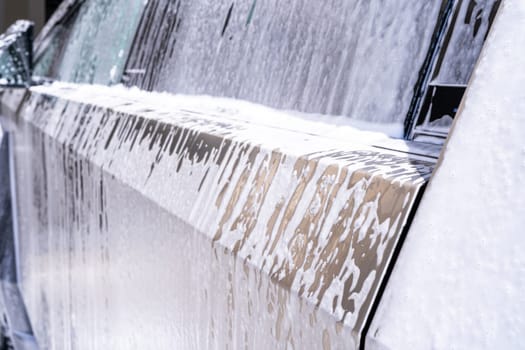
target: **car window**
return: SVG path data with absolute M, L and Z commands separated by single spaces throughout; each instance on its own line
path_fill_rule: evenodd
M 47 77 L 56 79 L 62 54 L 71 32 L 72 27 L 78 17 L 80 2 L 75 6 L 70 4 L 63 3 L 43 29 L 35 40 L 34 45 L 34 68 L 33 66 L 34 75 L 40 77 Z
M 189 94 L 200 94 L 242 99 L 280 109 L 318 114 L 344 116 L 355 119 L 385 123 L 403 123 L 413 92 L 442 4 L 442 0 L 330 1 L 306 0 L 281 1 L 277 0 L 258 1 L 250 0 L 229 1 L 203 0 L 149 0 L 147 11 L 155 18 L 141 24 L 140 34 L 128 61 L 129 82 L 144 89 Z
M 38 58 L 35 68 L 35 74 L 49 77 L 57 80 L 80 83 L 111 84 L 120 82 L 127 56 L 145 4 L 144 0 L 87 0 L 77 9 L 75 14 L 62 23 L 58 24 L 45 45 L 45 50 Z

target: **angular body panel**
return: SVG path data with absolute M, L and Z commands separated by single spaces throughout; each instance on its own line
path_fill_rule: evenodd
M 31 89 L 18 113 L 15 150 L 20 206 L 25 212 L 19 218 L 24 295 L 42 343 L 53 349 L 63 342 L 83 345 L 80 328 L 88 332 L 102 331 L 101 341 L 113 348 L 132 345 L 114 336 L 143 327 L 174 327 L 154 332 L 162 336 L 158 344 L 188 344 L 188 348 L 201 348 L 185 330 L 194 329 L 201 340 L 206 329 L 218 329 L 202 341 L 220 344 L 238 344 L 243 339 L 265 339 L 253 346 L 261 348 L 313 343 L 356 348 L 392 258 L 402 238 L 417 197 L 433 169 L 434 159 L 411 156 L 403 152 L 382 150 L 373 144 L 384 141 L 379 137 L 368 146 L 362 139 L 352 142 L 249 121 L 247 109 L 234 110 L 213 98 L 199 108 L 187 97 L 167 99 L 162 95 L 108 88 L 57 84 Z M 259 327 L 244 329 L 237 316 L 261 323 Z M 204 307 L 212 310 L 197 317 L 193 312 Z M 166 313 L 149 313 L 161 303 Z M 81 326 L 97 321 L 103 329 Z M 193 307 L 189 307 L 190 297 L 195 297 Z M 186 329 L 181 320 L 193 325 Z

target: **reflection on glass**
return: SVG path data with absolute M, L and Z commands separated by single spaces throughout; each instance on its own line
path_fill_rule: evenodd
M 91 0 L 84 3 L 76 16 L 62 27 L 57 27 L 53 34 L 46 49 L 37 63 L 35 69 L 37 74 L 47 76 L 59 80 L 80 83 L 111 84 L 120 82 L 125 62 L 141 16 L 144 5 L 144 0 Z

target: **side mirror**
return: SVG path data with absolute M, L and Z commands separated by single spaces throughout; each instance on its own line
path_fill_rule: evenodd
M 10 26 L 4 34 L 0 35 L 0 88 L 27 87 L 31 86 L 32 78 L 33 35 L 34 23 L 26 20 L 19 20 Z

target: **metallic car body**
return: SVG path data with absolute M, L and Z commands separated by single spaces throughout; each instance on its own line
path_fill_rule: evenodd
M 435 147 L 400 141 L 361 141 L 329 139 L 326 135 L 256 121 L 244 112 L 230 109 L 219 100 L 191 109 L 186 103 L 151 92 L 55 83 L 25 90 L 3 92 L 0 112 L 12 140 L 16 181 L 17 231 L 20 287 L 40 348 L 172 348 L 174 343 L 181 348 L 364 348 L 366 336 L 417 206 L 438 159 Z M 130 85 L 144 73 L 132 58 L 148 59 L 144 53 L 129 59 L 123 79 Z M 176 29 L 176 21 L 160 29 L 169 31 Z M 137 37 L 132 52 L 139 52 L 140 41 Z M 152 1 L 149 7 L 164 3 Z
M 289 299 L 305 300 L 334 320 L 325 338 L 339 346 L 356 347 L 393 256 L 398 248 L 418 196 L 432 171 L 435 160 L 348 142 L 344 148 L 320 135 L 311 135 L 302 144 L 303 151 L 294 155 L 290 141 L 305 137 L 299 131 L 278 129 L 230 118 L 232 113 L 217 106 L 204 113 L 173 105 L 166 109 L 148 102 L 148 93 L 138 97 L 108 89 L 95 93 L 89 88 L 67 85 L 63 87 L 34 87 L 23 98 L 16 120 L 15 149 L 32 150 L 17 161 L 18 191 L 21 207 L 26 208 L 20 224 L 20 255 L 28 269 L 21 267 L 30 287 L 25 294 L 38 290 L 42 297 L 37 305 L 27 305 L 41 339 L 45 333 L 41 326 L 54 327 L 56 322 L 68 322 L 68 317 L 55 319 L 40 309 L 61 310 L 65 301 L 55 304 L 50 290 L 44 285 L 34 285 L 37 275 L 58 269 L 61 264 L 58 256 L 67 252 L 70 260 L 85 259 L 86 266 L 95 266 L 113 259 L 115 247 L 100 241 L 119 216 L 106 210 L 107 178 L 116 179 L 166 210 L 191 228 L 192 233 L 173 231 L 180 235 L 198 235 L 211 252 L 226 252 L 247 275 L 265 276 L 272 289 L 286 289 Z M 272 328 L 279 332 L 288 301 L 275 302 L 258 295 L 255 304 L 268 304 L 275 323 Z M 311 344 L 307 329 L 297 328 L 287 341 L 297 344 Z M 105 253 L 99 256 L 80 243 L 84 235 L 93 236 Z M 253 131 L 277 136 L 277 144 L 245 139 Z M 212 290 L 213 285 L 200 281 L 184 288 Z M 69 282 L 62 287 L 70 290 L 70 298 L 76 298 L 75 286 Z M 69 313 L 82 314 L 77 303 L 71 301 Z M 236 335 L 234 331 L 227 343 L 234 344 Z M 64 194 L 53 193 L 63 184 Z M 66 243 L 61 232 L 70 232 Z M 199 256 L 190 256 L 189 261 L 199 261 Z M 35 269 L 32 260 L 45 270 Z M 220 315 L 210 314 L 210 322 Z M 271 337 L 271 332 L 258 336 Z M 93 225 L 92 214 L 98 225 Z M 59 341 L 51 338 L 49 344 Z

